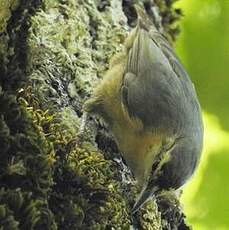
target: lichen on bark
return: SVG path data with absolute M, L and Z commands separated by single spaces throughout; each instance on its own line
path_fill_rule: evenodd
M 100 121 L 93 118 L 89 122 L 84 143 L 69 152 L 66 151 L 66 145 L 76 135 L 79 125 L 83 101 L 89 96 L 92 89 L 99 81 L 108 67 L 108 62 L 111 56 L 121 50 L 126 36 L 131 27 L 128 22 L 134 20 L 133 15 L 128 15 L 132 8 L 134 3 L 142 1 L 90 0 L 24 0 L 12 1 L 2 0 L 0 11 L 0 116 L 0 142 L 1 146 L 0 161 L 0 225 L 2 229 L 128 229 L 133 225 L 129 210 L 137 193 L 137 188 L 132 182 L 133 178 L 124 164 L 120 163 L 120 156 L 111 135 L 107 129 Z M 136 218 L 139 229 L 169 229 L 170 224 L 155 201 L 148 202 Z M 155 1 L 161 14 L 165 35 L 173 41 L 178 30 L 173 26 L 179 15 L 179 11 L 172 9 L 172 1 L 166 0 Z M 149 11 L 149 3 L 154 1 L 145 1 L 144 5 Z M 175 225 L 179 225 L 180 221 L 174 218 Z

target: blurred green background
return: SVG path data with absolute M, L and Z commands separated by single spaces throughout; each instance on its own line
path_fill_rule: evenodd
M 183 9 L 183 15 L 181 33 L 177 42 L 177 51 L 189 73 L 195 85 L 203 111 L 205 130 L 205 137 L 203 155 L 201 161 L 200 166 L 194 176 L 184 188 L 184 193 L 182 197 L 185 211 L 188 217 L 188 221 L 192 224 L 194 230 L 229 230 L 229 116 L 229 19 L 229 0 L 179 0 L 175 6 Z

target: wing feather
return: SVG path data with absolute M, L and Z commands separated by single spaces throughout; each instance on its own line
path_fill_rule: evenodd
M 157 32 L 151 34 L 147 31 L 140 28 L 131 49 L 130 49 L 126 68 L 122 84 L 122 102 L 131 117 L 136 117 L 141 120 L 146 128 L 155 129 L 161 128 L 162 129 L 170 129 L 171 132 L 177 132 L 184 124 L 187 120 L 187 116 L 192 116 L 193 111 L 192 107 L 196 107 L 197 101 L 195 91 L 189 78 L 173 50 L 164 37 Z M 189 95 L 192 101 L 191 106 L 189 104 Z

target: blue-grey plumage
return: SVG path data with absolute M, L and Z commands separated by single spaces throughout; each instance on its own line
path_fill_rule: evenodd
M 197 96 L 193 85 L 182 65 L 168 42 L 155 28 L 144 13 L 138 11 L 138 22 L 137 26 L 130 34 L 125 43 L 125 50 L 120 54 L 115 56 L 111 62 L 110 67 L 106 75 L 102 81 L 96 88 L 91 97 L 84 105 L 84 110 L 93 113 L 100 115 L 107 122 L 113 133 L 119 148 L 125 160 L 135 176 L 142 191 L 133 209 L 134 213 L 137 209 L 142 206 L 146 200 L 158 190 L 167 189 L 165 190 L 176 189 L 182 186 L 193 173 L 199 160 L 201 154 L 203 138 L 203 128 L 201 111 Z
M 163 36 L 157 30 L 148 31 L 144 28 L 142 29 L 139 25 L 137 36 L 129 53 L 128 62 L 123 79 L 122 101 L 130 116 L 136 117 L 142 121 L 145 130 L 150 130 L 154 132 L 164 133 L 164 144 L 168 138 L 172 143 L 170 147 L 162 153 L 162 155 L 168 153 L 168 157 L 163 164 L 162 163 L 155 174 L 155 168 L 149 176 L 145 187 L 141 193 L 134 206 L 132 212 L 136 212 L 155 191 L 163 189 L 177 189 L 182 186 L 193 173 L 199 160 L 201 154 L 203 138 L 203 128 L 201 111 L 197 96 L 193 85 L 186 72 L 169 44 Z M 140 60 L 136 65 L 136 59 Z

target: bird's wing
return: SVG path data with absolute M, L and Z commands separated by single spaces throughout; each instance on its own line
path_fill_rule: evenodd
M 141 120 L 146 128 L 166 128 L 171 127 L 171 130 L 178 127 L 182 120 L 181 114 L 185 112 L 185 99 L 184 88 L 180 80 L 185 72 L 186 73 L 168 43 L 163 37 L 157 36 L 151 36 L 147 30 L 139 29 L 138 33 L 131 49 L 130 49 L 122 84 L 122 102 L 129 113 L 130 117 L 136 117 Z
M 159 32 L 154 30 L 150 36 L 154 41 L 161 49 L 161 50 L 166 57 L 169 62 L 169 63 L 172 68 L 172 69 L 176 75 L 180 80 L 184 88 L 184 92 L 188 93 L 187 92 L 192 94 L 192 96 L 196 98 L 197 97 L 196 94 L 194 86 L 189 77 L 186 71 L 180 61 L 178 57 L 169 43 L 163 34 L 159 33 Z

